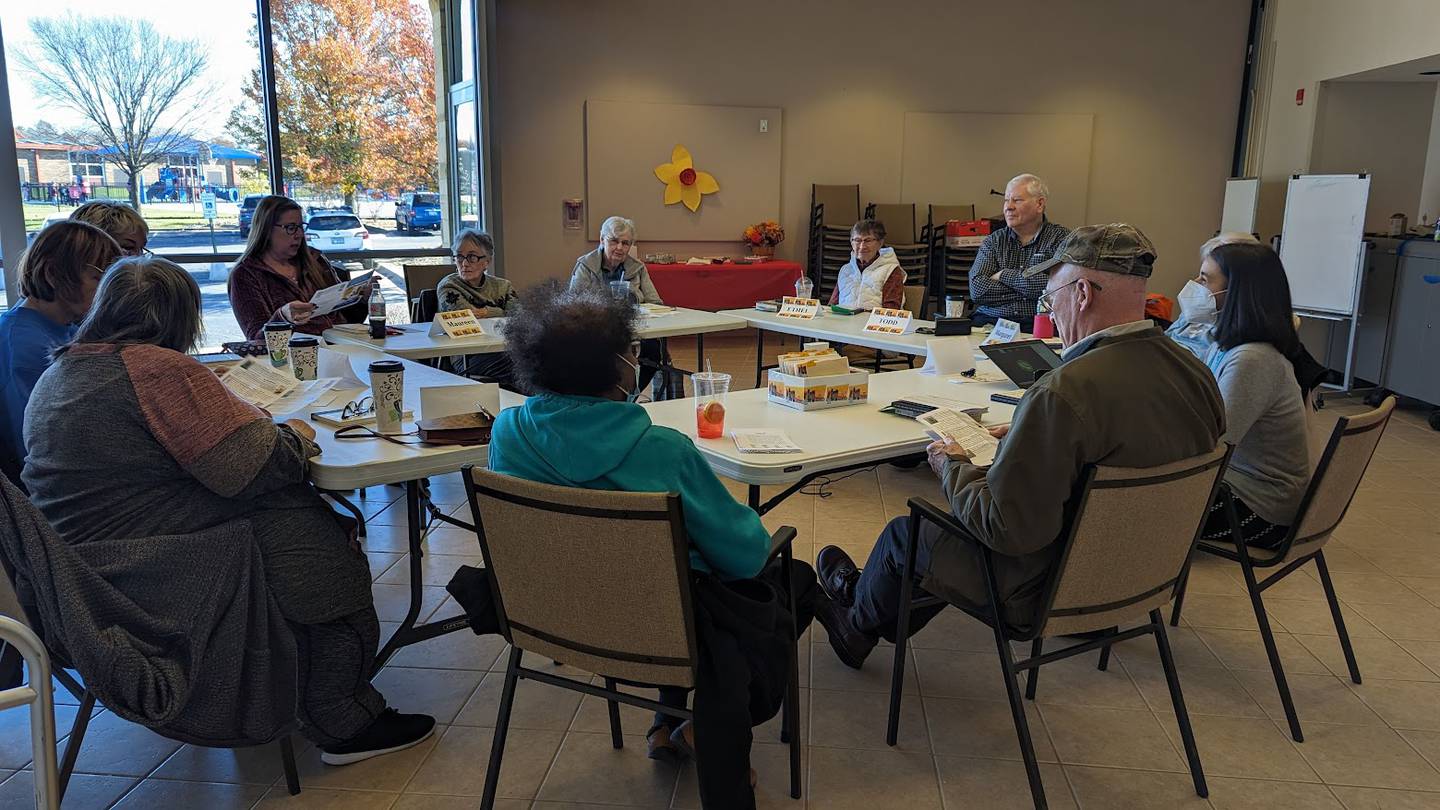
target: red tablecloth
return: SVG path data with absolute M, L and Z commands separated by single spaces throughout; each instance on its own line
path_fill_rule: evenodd
M 756 301 L 794 294 L 794 285 L 804 272 L 800 264 L 794 262 L 778 260 L 754 264 L 737 263 L 698 265 L 672 264 L 647 264 L 650 277 L 666 305 L 708 311 L 752 307 Z

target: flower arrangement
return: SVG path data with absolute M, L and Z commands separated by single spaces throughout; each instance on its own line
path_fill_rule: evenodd
M 785 232 L 783 228 L 778 222 L 771 220 L 766 220 L 746 228 L 743 235 L 744 241 L 752 246 L 762 246 L 774 247 L 785 240 Z

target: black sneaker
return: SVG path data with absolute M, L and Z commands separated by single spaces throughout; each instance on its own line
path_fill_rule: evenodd
M 826 595 L 840 606 L 847 609 L 853 605 L 856 586 L 861 572 L 846 552 L 838 547 L 831 545 L 821 549 L 817 555 L 816 570 L 819 583 Z
M 391 708 L 386 708 L 365 730 L 348 740 L 322 749 L 322 762 L 331 765 L 348 765 L 378 756 L 406 749 L 423 741 L 433 733 L 435 722 L 433 717 L 421 714 L 402 714 Z
M 826 630 L 830 644 L 840 661 L 852 669 L 861 669 L 865 660 L 877 644 L 878 639 L 867 635 L 854 626 L 850 619 L 849 609 L 828 598 L 818 598 L 815 607 L 815 617 Z

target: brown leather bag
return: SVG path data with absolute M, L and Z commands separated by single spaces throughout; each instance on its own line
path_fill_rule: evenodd
M 489 415 L 476 412 L 421 420 L 417 424 L 419 439 L 428 444 L 453 445 L 480 445 L 489 443 L 494 421 Z

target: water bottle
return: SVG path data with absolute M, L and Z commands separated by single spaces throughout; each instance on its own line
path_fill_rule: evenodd
M 386 337 L 386 303 L 378 281 L 372 283 L 368 306 L 369 335 L 371 339 L 382 339 Z
M 804 299 L 808 299 L 812 297 L 813 289 L 813 283 L 809 277 L 803 276 L 795 282 L 796 297 Z

